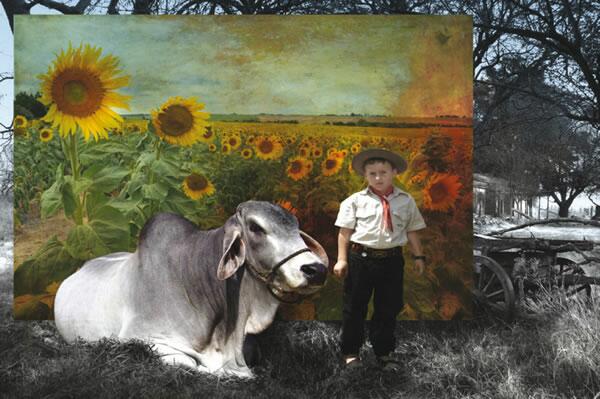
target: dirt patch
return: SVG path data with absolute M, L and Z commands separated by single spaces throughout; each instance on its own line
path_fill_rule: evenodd
M 66 240 L 68 232 L 75 224 L 61 213 L 46 219 L 30 219 L 26 224 L 21 225 L 19 229 L 15 231 L 14 248 L 14 264 L 15 270 L 28 258 L 36 253 L 45 242 L 54 235 L 57 235 L 60 240 Z

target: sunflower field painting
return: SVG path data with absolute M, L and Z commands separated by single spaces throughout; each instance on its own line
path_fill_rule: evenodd
M 14 201 L 15 227 L 14 314 L 17 319 L 52 319 L 54 296 L 61 282 L 90 259 L 114 252 L 135 250 L 140 229 L 157 212 L 176 212 L 205 229 L 218 228 L 233 214 L 238 204 L 251 199 L 274 202 L 298 217 L 301 228 L 324 246 L 333 265 L 337 256 L 337 228 L 333 227 L 341 200 L 367 186 L 351 167 L 352 156 L 368 148 L 384 148 L 402 155 L 409 168 L 396 178 L 395 184 L 413 196 L 428 226 L 420 234 L 427 260 L 427 271 L 422 277 L 413 272 L 410 257 L 405 253 L 405 304 L 400 319 L 466 319 L 471 317 L 472 251 L 472 22 L 470 17 L 406 16 L 127 16 L 15 16 L 15 88 Z M 324 290 L 297 305 L 281 305 L 278 319 L 330 320 L 341 318 L 342 282 L 330 274 Z

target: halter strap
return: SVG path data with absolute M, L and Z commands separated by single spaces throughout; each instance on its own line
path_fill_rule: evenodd
M 283 297 L 277 295 L 274 291 L 275 287 L 273 285 L 274 276 L 281 266 L 294 257 L 302 253 L 312 251 L 307 247 L 306 247 L 291 254 L 280 261 L 275 265 L 269 273 L 265 275 L 261 273 L 253 267 L 250 263 L 246 263 L 248 271 L 255 277 L 264 282 L 268 285 L 268 291 L 277 299 L 282 302 L 289 303 L 295 303 L 302 299 L 302 296 L 298 294 L 299 299 L 291 301 L 287 301 L 283 299 Z

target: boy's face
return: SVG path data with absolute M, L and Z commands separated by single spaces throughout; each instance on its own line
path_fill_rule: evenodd
M 370 186 L 380 191 L 386 191 L 392 186 L 394 177 L 397 173 L 397 171 L 390 163 L 386 162 L 376 162 L 371 164 L 365 165 L 364 169 L 366 178 Z

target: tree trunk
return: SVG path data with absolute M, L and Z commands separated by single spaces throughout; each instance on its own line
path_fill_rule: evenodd
M 559 217 L 568 217 L 569 215 L 569 210 L 571 203 L 569 202 L 563 202 L 559 203 Z
M 593 217 L 591 218 L 594 220 L 600 220 L 600 205 L 595 205 L 595 213 Z

